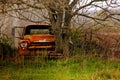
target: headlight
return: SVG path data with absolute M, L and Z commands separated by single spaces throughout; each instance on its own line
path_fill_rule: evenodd
M 27 47 L 28 43 L 27 45 L 27 42 L 24 42 L 20 43 L 20 46 L 23 47 Z

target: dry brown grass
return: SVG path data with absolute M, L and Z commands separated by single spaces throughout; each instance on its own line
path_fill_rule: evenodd
M 92 38 L 96 41 L 96 43 L 104 49 L 103 52 L 102 56 L 112 58 L 120 58 L 120 53 L 119 55 L 120 51 L 120 33 L 112 33 L 108 32 L 110 33 L 98 33 L 94 34 L 94 36 L 93 37 L 95 38 Z

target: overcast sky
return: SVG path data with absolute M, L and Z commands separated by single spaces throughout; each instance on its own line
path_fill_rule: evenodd
M 104 2 L 96 2 L 92 4 L 94 4 L 104 8 L 111 9 L 109 10 L 113 9 L 118 10 L 119 9 L 120 11 L 120 0 L 108 0 L 107 2 L 103 1 Z M 100 8 L 98 8 L 94 6 L 89 6 L 88 9 L 89 7 L 89 11 L 98 11 L 102 9 Z M 92 0 L 85 0 L 89 2 Z M 108 6 L 109 6 L 109 7 L 108 8 Z

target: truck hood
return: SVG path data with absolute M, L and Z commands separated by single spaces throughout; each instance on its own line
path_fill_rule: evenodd
M 47 34 L 37 34 L 33 35 L 26 35 L 25 34 L 24 39 L 30 40 L 30 42 L 55 42 L 55 39 L 53 35 Z

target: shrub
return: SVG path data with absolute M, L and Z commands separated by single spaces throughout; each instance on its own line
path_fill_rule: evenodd
M 11 39 L 7 37 L 9 36 L 5 35 L 1 37 L 0 40 L 0 58 L 1 60 L 5 60 L 10 57 L 13 56 L 14 48 L 11 46 L 12 42 L 11 44 Z
M 78 54 L 85 54 L 83 53 L 88 54 L 93 53 L 97 54 L 96 53 L 98 54 L 102 52 L 101 51 L 104 49 L 98 44 L 97 45 L 97 41 L 93 39 L 96 38 L 92 35 L 94 35 L 92 31 L 93 30 L 76 30 L 75 32 L 74 30 L 71 37 L 74 44 L 74 49 L 77 50 L 73 52 L 76 52 Z

